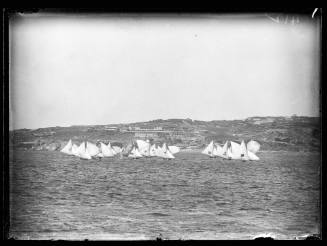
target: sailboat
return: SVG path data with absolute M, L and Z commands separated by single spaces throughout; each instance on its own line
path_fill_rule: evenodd
M 107 146 L 108 146 L 108 147 L 112 152 L 115 156 L 117 153 L 112 147 L 110 141 Z
M 260 145 L 257 141 L 251 140 L 247 143 L 247 148 L 249 160 L 254 161 L 260 160 L 260 159 L 256 154 L 260 149 Z
M 222 148 L 222 156 L 224 159 L 228 159 L 227 153 L 228 147 L 228 141 L 226 141 Z
M 104 157 L 112 157 L 116 154 L 115 153 L 111 147 L 110 142 L 108 147 L 106 144 L 105 144 L 101 142 L 100 141 L 100 145 L 101 153 L 102 153 Z
M 78 156 L 78 146 L 75 144 L 72 145 L 72 150 L 71 151 L 73 155 Z
M 142 157 L 142 155 L 139 151 L 137 147 L 136 149 L 135 145 L 132 150 L 128 156 L 128 157 L 132 158 L 137 159 Z
M 122 150 L 122 156 L 126 156 L 127 157 L 129 155 L 133 148 L 133 144 L 132 143 L 128 143 L 126 147 L 125 145 Z
M 227 149 L 226 154 L 226 155 L 229 160 L 233 159 L 233 156 L 230 145 Z
M 180 152 L 180 148 L 176 146 L 168 146 L 169 151 L 173 154 L 175 154 L 179 152 Z
M 149 142 L 150 141 L 136 140 L 136 142 L 138 149 L 142 156 L 149 157 L 150 155 L 150 148 L 151 146 Z
M 215 146 L 214 144 L 213 155 L 219 157 L 226 159 L 229 158 L 226 155 L 226 150 L 225 150 L 227 147 L 227 141 L 223 147 L 222 147 L 218 144 L 216 142 Z
M 153 144 L 150 148 L 150 156 L 152 157 L 157 156 L 157 149 L 155 144 Z
M 219 156 L 221 151 L 220 146 L 215 143 L 214 142 L 212 153 L 213 157 L 218 157 Z
M 235 142 L 231 141 L 230 144 L 231 142 L 231 158 L 234 159 L 241 159 L 242 152 L 241 145 Z
M 250 161 L 256 161 L 261 159 L 254 153 L 248 150 L 248 156 Z
M 85 148 L 86 143 L 84 142 L 83 141 L 79 147 L 78 146 L 77 152 L 77 156 L 81 158 L 82 159 L 89 159 L 87 160 L 91 159 L 91 156 L 88 151 L 86 147 Z
M 99 148 L 94 144 L 89 142 L 87 142 L 87 146 L 86 149 L 92 158 L 94 155 L 94 157 L 98 155 L 100 152 Z
M 105 157 L 103 153 L 101 151 L 95 156 L 101 158 Z
M 209 157 L 214 157 L 213 152 L 214 148 L 214 144 L 212 140 L 207 147 L 201 152 L 203 154 L 211 156 Z
M 168 148 L 167 147 L 166 143 L 164 143 L 161 148 L 159 147 L 158 146 L 157 153 L 156 151 L 158 157 L 161 157 L 165 159 L 173 159 L 175 158 Z
M 241 145 L 241 158 L 244 162 L 245 161 L 249 160 L 248 151 L 245 143 L 244 140 L 242 140 Z
M 260 145 L 257 141 L 251 140 L 247 143 L 247 149 L 250 151 L 255 154 L 255 153 L 259 151 L 260 147 Z
M 69 155 L 73 155 L 72 150 L 72 142 L 71 138 L 68 142 L 61 151 L 61 152 Z

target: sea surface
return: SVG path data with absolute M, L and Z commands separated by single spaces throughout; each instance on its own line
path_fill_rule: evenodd
M 174 160 L 164 160 L 157 158 L 150 158 L 134 160 L 129 159 L 107 158 L 100 160 L 84 160 L 58 152 L 16 150 L 11 152 L 10 165 L 10 236 L 18 239 L 113 240 L 137 240 L 162 238 L 167 239 L 251 239 L 257 236 L 271 236 L 277 239 L 293 239 L 301 236 L 320 232 L 320 153 L 283 152 L 258 152 L 261 161 L 245 162 L 232 160 L 212 159 L 196 152 L 179 152 Z

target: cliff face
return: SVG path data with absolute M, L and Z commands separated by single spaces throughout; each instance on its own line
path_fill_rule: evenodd
M 261 143 L 261 150 L 281 150 L 304 151 L 320 151 L 320 118 L 312 117 L 252 117 L 244 120 L 218 121 L 199 121 L 188 119 L 180 119 L 156 120 L 136 123 L 92 126 L 82 126 L 60 127 L 43 128 L 34 130 L 25 129 L 15 130 L 10 132 L 10 144 L 15 147 L 44 149 L 52 143 L 62 145 L 70 139 L 78 143 L 86 140 L 91 141 L 115 142 L 125 144 L 133 140 L 139 136 L 148 136 L 143 132 L 142 134 L 131 131 L 131 127 L 137 131 L 144 129 L 161 129 L 163 130 L 149 133 L 154 142 L 166 142 L 184 147 L 203 148 L 209 141 L 213 140 L 222 143 L 229 139 L 238 142 L 244 139 L 246 141 L 253 139 Z

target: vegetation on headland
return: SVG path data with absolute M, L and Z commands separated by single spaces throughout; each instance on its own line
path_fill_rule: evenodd
M 110 141 L 114 145 L 124 145 L 138 138 L 148 138 L 157 143 L 167 142 L 187 149 L 197 149 L 202 148 L 212 140 L 222 144 L 227 140 L 239 142 L 243 140 L 247 141 L 251 139 L 258 141 L 261 145 L 261 150 L 272 151 L 284 150 L 287 151 L 320 151 L 320 137 L 321 133 L 320 118 L 316 117 L 305 117 L 293 116 L 291 117 L 252 117 L 242 120 L 225 120 L 203 121 L 188 119 L 170 119 L 164 120 L 160 119 L 151 121 L 126 124 L 95 125 L 62 127 L 57 126 L 53 127 L 34 129 L 22 129 L 10 131 L 10 146 L 17 148 L 44 150 L 55 150 L 60 148 L 70 139 L 77 143 L 84 141 L 96 142 L 101 141 L 105 143 Z

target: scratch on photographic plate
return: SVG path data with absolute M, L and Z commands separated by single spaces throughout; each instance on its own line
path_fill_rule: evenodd
M 314 18 L 315 13 L 317 12 L 318 8 L 315 8 L 312 14 L 312 18 Z

